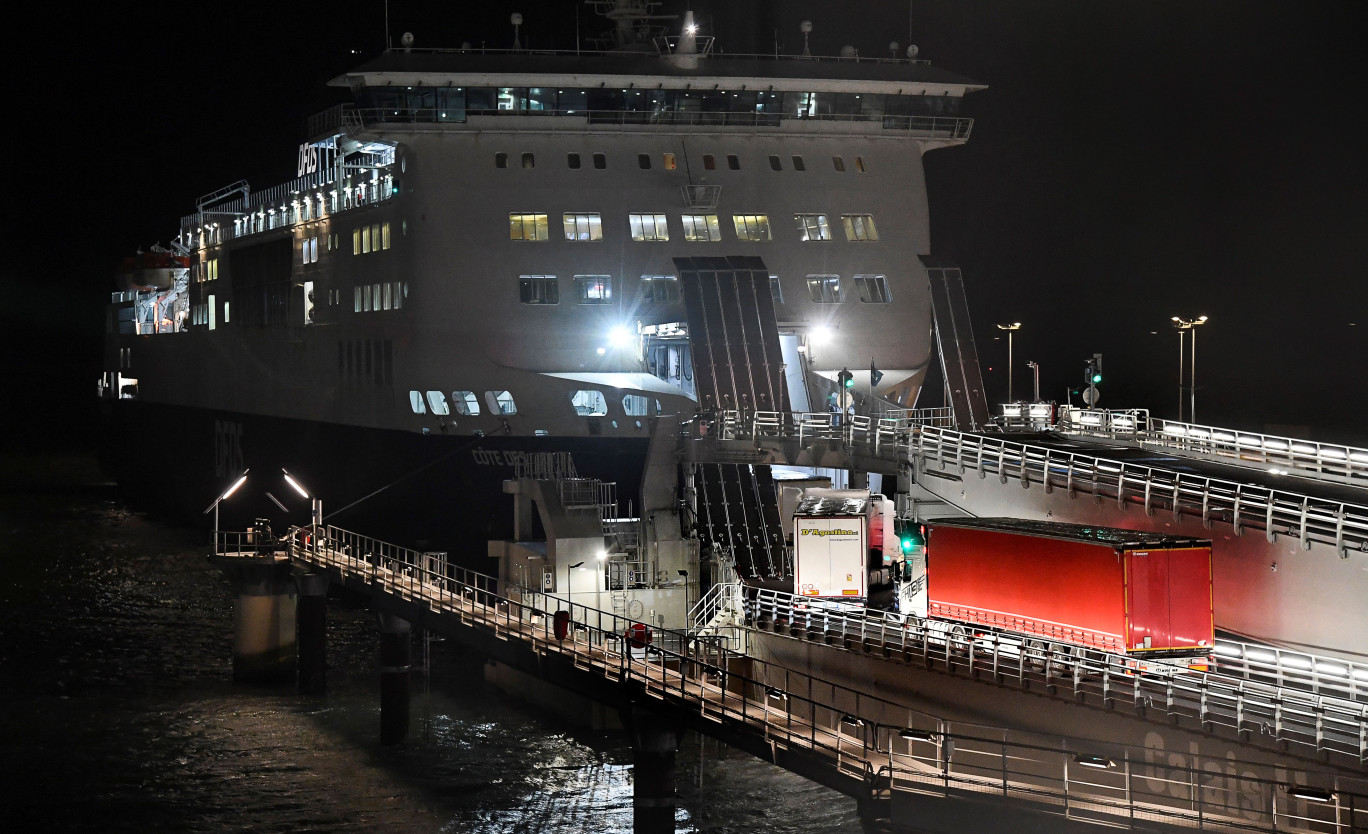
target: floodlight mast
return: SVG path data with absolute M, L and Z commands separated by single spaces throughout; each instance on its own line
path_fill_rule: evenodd
M 310 500 L 311 518 L 311 525 L 318 527 L 322 527 L 322 504 L 321 499 L 314 495 L 308 490 L 290 473 L 282 467 L 282 471 L 285 481 L 302 497 Z
M 215 543 L 216 549 L 218 544 L 219 524 L 219 504 L 228 498 L 234 493 L 246 482 L 250 468 L 243 471 L 239 477 L 235 479 L 233 483 L 218 496 L 204 512 L 205 515 L 212 510 L 215 516 L 214 521 L 214 529 Z

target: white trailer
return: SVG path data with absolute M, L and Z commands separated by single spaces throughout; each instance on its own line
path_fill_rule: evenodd
M 863 490 L 807 489 L 793 514 L 794 538 L 795 594 L 814 599 L 863 604 L 868 597 L 871 578 L 877 581 L 884 575 L 882 554 L 885 530 L 892 531 L 892 502 Z M 886 539 L 894 541 L 890 531 Z

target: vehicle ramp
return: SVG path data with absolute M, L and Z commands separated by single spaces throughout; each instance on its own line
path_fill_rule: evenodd
M 701 417 L 697 429 L 703 433 L 721 431 L 723 414 L 788 413 L 790 407 L 781 346 L 769 283 L 769 270 L 758 256 L 675 258 L 685 307 Z M 783 561 L 783 535 L 770 466 L 744 463 L 714 462 L 696 464 L 694 473 L 700 523 L 713 553 L 731 554 L 740 575 L 750 579 L 782 579 L 788 574 Z
M 928 273 L 933 310 L 933 321 L 941 367 L 946 383 L 947 398 L 952 408 L 957 425 L 963 430 L 978 430 L 988 426 L 991 416 L 987 401 L 960 268 L 944 259 L 923 256 L 921 260 Z

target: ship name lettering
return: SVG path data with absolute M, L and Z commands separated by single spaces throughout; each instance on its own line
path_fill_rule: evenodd
M 298 157 L 297 176 L 302 176 L 314 173 L 318 170 L 319 159 L 318 148 L 314 145 L 310 143 L 304 143 L 299 146 Z
M 215 476 L 219 479 L 239 474 L 245 469 L 242 443 L 243 427 L 241 422 L 221 420 L 214 420 Z
M 1192 800 L 1193 782 L 1203 802 L 1214 808 L 1220 807 L 1251 820 L 1259 820 L 1262 810 L 1268 807 L 1270 798 L 1265 795 L 1268 785 L 1287 782 L 1287 773 L 1281 768 L 1276 768 L 1274 780 L 1259 782 L 1259 774 L 1249 770 L 1238 771 L 1234 753 L 1227 753 L 1223 763 L 1215 755 L 1200 756 L 1196 742 L 1189 742 L 1187 756 L 1181 752 L 1165 750 L 1164 736 L 1150 730 L 1145 737 L 1145 764 L 1137 769 L 1139 778 L 1156 794 L 1166 793 L 1176 799 Z

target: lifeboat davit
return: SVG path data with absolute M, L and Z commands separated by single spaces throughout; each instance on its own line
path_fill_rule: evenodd
M 121 291 L 162 291 L 174 288 L 177 276 L 190 267 L 190 258 L 177 255 L 159 247 L 154 247 L 152 251 L 139 253 L 134 256 L 123 259 L 116 273 L 116 283 Z

